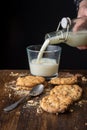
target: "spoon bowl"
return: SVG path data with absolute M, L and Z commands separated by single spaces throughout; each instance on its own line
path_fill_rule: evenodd
M 40 95 L 43 91 L 44 89 L 44 85 L 42 84 L 40 84 L 32 88 L 30 92 L 29 93 L 30 96 L 36 96 Z
M 40 85 L 37 85 L 30 90 L 28 95 L 25 96 L 20 99 L 16 102 L 5 108 L 3 110 L 6 112 L 12 111 L 14 109 L 20 104 L 25 102 L 30 98 L 28 97 L 36 96 L 40 95 L 44 90 L 44 85 L 42 84 L 38 84 Z

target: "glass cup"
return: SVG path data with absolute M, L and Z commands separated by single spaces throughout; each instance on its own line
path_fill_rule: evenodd
M 37 76 L 42 76 L 46 78 L 48 78 L 57 77 L 58 75 L 59 67 L 61 52 L 62 48 L 60 46 L 52 45 L 48 45 L 45 51 L 43 52 L 42 53 L 41 57 L 38 61 L 38 55 L 40 51 L 41 47 L 41 45 L 30 45 L 32 46 L 28 46 L 27 49 L 26 47 L 27 51 L 28 60 L 30 71 L 31 74 Z

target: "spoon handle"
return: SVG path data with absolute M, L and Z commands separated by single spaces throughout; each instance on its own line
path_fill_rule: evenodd
M 23 97 L 16 102 L 7 107 L 3 109 L 5 112 L 8 112 L 16 108 L 19 104 L 24 102 L 27 101 L 30 96 L 28 95 L 27 95 Z

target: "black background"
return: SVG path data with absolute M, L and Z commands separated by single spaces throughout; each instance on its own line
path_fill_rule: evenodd
M 0 45 L 0 69 L 28 69 L 28 65 L 26 49 L 27 46 L 33 44 L 43 44 L 45 35 L 46 33 L 51 32 L 56 30 L 58 23 L 61 19 L 63 17 L 70 17 L 71 19 L 76 17 L 77 13 L 76 11 L 76 7 L 73 1 L 74 0 L 36 0 L 38 1 L 32 0 L 14 0 L 8 1 L 10 0 L 6 1 L 3 1 L 2 6 L 2 12 L 1 23 L 2 21 L 1 28 L 1 36 L 2 41 Z M 69 46 L 63 43 L 59 45 L 62 46 L 62 52 L 60 65 L 60 69 L 87 69 L 87 50 L 82 51 L 75 48 Z

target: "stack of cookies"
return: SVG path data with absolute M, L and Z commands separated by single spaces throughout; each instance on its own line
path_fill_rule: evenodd
M 49 84 L 53 86 L 53 87 L 50 91 L 48 95 L 43 97 L 40 101 L 40 107 L 45 111 L 51 113 L 62 113 L 66 111 L 72 103 L 80 99 L 80 98 L 82 94 L 82 89 L 78 84 L 78 76 L 73 75 L 69 75 L 65 76 L 63 74 L 62 78 L 61 76 L 54 78 L 49 81 Z M 33 76 L 29 75 L 28 76 L 22 77 L 18 77 L 16 83 L 16 90 L 29 90 L 36 85 L 40 84 L 44 84 L 46 87 L 47 83 L 44 77 L 37 76 Z
M 49 95 L 46 96 L 42 98 L 41 102 L 40 100 L 40 105 L 43 110 L 50 113 L 62 113 L 66 111 L 72 103 L 80 99 L 80 98 L 82 94 L 82 89 L 78 84 L 78 77 L 73 75 L 70 75 L 66 77 L 60 77 L 54 78 L 49 81 L 50 84 L 54 85 L 54 86 L 51 90 L 49 94 Z
M 29 90 L 35 86 L 39 84 L 44 84 L 45 86 L 46 81 L 45 83 L 45 78 L 43 77 L 38 76 L 34 76 L 28 75 L 29 76 L 22 77 L 18 77 L 16 83 L 16 90 Z

